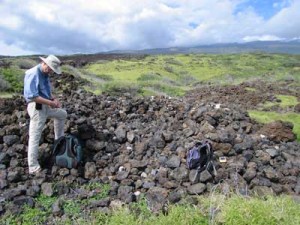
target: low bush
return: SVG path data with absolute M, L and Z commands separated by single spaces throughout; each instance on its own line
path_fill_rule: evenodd
M 13 63 L 21 69 L 25 69 L 26 70 L 31 68 L 38 64 L 38 62 L 34 60 L 27 58 L 19 58 Z
M 166 63 L 175 65 L 179 66 L 183 66 L 184 64 L 178 60 L 174 58 L 165 58 L 164 60 Z
M 141 88 L 139 85 L 135 84 L 136 85 L 129 83 L 125 83 L 121 84 L 117 82 L 109 82 L 104 84 L 103 83 L 102 89 L 103 87 L 102 91 L 105 92 L 109 93 L 113 95 L 119 96 L 123 96 L 125 92 L 126 93 L 129 93 L 133 95 L 135 95 L 140 92 L 141 92 Z
M 181 85 L 188 86 L 198 81 L 197 80 L 197 79 L 187 71 L 180 71 L 178 74 L 178 80 Z
M 166 65 L 164 66 L 164 70 L 170 73 L 174 73 L 175 71 L 175 70 L 172 66 Z
M 13 68 L 0 68 L 0 77 L 4 78 L 6 82 L 7 81 L 9 83 L 10 87 L 9 91 L 16 92 L 21 92 L 22 88 L 23 90 L 23 85 L 24 73 L 22 70 Z
M 74 75 L 76 77 L 82 77 L 83 75 L 80 70 L 70 65 L 63 65 L 62 67 L 62 71 L 67 73 L 70 74 Z
M 151 73 L 146 73 L 141 75 L 137 80 L 140 81 L 147 81 L 160 80 L 162 78 L 160 74 L 156 73 L 149 72 Z
M 170 82 L 168 85 L 167 82 L 157 82 L 153 81 L 155 82 L 144 82 L 140 84 L 143 88 L 147 88 L 145 89 L 151 88 L 154 92 L 159 93 L 162 95 L 175 96 L 183 96 L 185 93 L 184 89 L 181 88 L 181 87 L 170 85 Z M 173 80 L 172 82 L 174 82 Z
M 96 77 L 102 79 L 104 81 L 113 81 L 114 80 L 112 76 L 110 75 L 104 74 L 95 75 L 98 76 Z
M 0 92 L 5 92 L 10 90 L 11 88 L 11 86 L 9 82 L 7 81 L 0 75 Z

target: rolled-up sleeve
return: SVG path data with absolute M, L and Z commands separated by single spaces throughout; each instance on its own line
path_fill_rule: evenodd
M 39 96 L 38 86 L 39 84 L 39 78 L 38 74 L 34 73 L 27 73 L 25 74 L 24 83 L 24 96 L 27 101 L 29 101 L 33 99 L 34 98 Z

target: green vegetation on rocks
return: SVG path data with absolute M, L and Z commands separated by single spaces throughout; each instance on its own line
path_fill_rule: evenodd
M 272 106 L 276 106 L 276 105 L 282 108 L 292 106 L 294 106 L 298 104 L 298 101 L 296 97 L 294 96 L 280 95 L 276 95 L 276 98 L 279 99 L 279 102 L 268 102 L 265 104 L 264 105 L 265 108 L 272 107 Z
M 165 212 L 154 213 L 150 211 L 144 198 L 137 203 L 133 203 L 128 206 L 123 206 L 110 212 L 103 212 L 95 210 L 88 212 L 80 212 L 80 206 L 82 203 L 78 200 L 74 201 L 70 200 L 64 203 L 65 216 L 63 218 L 49 217 L 50 213 L 51 205 L 54 201 L 53 197 L 42 197 L 38 198 L 36 205 L 43 208 L 25 206 L 22 213 L 17 217 L 10 214 L 3 215 L 0 219 L 0 223 L 13 225 L 22 224 L 26 225 L 37 224 L 96 224 L 119 225 L 123 224 L 138 225 L 163 225 L 167 224 L 180 225 L 185 224 L 196 225 L 200 224 L 233 225 L 237 224 L 241 225 L 254 224 L 286 225 L 284 224 L 295 225 L 300 224 L 300 204 L 294 201 L 291 197 L 282 195 L 276 197 L 272 196 L 256 197 L 242 196 L 234 194 L 229 196 L 221 194 L 207 196 L 198 196 L 198 205 L 192 205 L 185 203 L 173 205 L 169 205 Z M 42 204 L 41 199 L 47 203 Z

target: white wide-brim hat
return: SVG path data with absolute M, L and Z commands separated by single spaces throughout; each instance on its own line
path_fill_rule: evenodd
M 46 63 L 56 74 L 61 74 L 61 70 L 60 66 L 61 62 L 57 57 L 53 55 L 49 55 L 47 58 L 39 57 L 42 61 Z

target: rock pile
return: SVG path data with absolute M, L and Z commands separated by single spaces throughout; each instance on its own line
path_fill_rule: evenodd
M 41 164 L 49 170 L 40 177 L 32 177 L 28 175 L 27 158 L 28 125 L 29 121 L 22 97 L 2 102 L 0 116 L 0 213 L 13 206 L 4 203 L 12 202 L 15 207 L 25 204 L 33 206 L 35 197 L 42 193 L 47 196 L 62 195 L 81 199 L 94 194 L 93 190 L 87 191 L 80 188 L 82 184 L 93 182 L 109 184 L 109 197 L 93 201 L 88 207 L 93 208 L 106 208 L 115 205 L 117 200 L 126 203 L 134 202 L 143 193 L 146 197 L 150 208 L 159 209 L 167 202 L 176 203 L 187 196 L 207 193 L 219 182 L 246 195 L 250 191 L 263 194 L 272 193 L 300 194 L 300 145 L 296 141 L 290 124 L 279 122 L 263 127 L 250 119 L 246 111 L 234 104 L 215 105 L 197 98 L 135 97 L 128 95 L 117 97 L 106 95 L 96 96 L 79 89 L 66 91 L 61 98 L 68 115 L 65 131 L 79 136 L 84 144 L 84 161 L 82 167 L 75 169 L 48 167 L 47 163 L 54 137 L 52 120 L 46 124 L 41 140 L 40 153 Z M 217 174 L 214 178 L 207 170 L 196 176 L 196 171 L 186 169 L 186 153 L 196 140 L 209 139 L 213 145 Z M 53 207 L 53 214 L 59 216 L 62 212 L 57 201 Z M 228 160 L 223 163 L 219 162 L 219 156 L 225 156 Z

